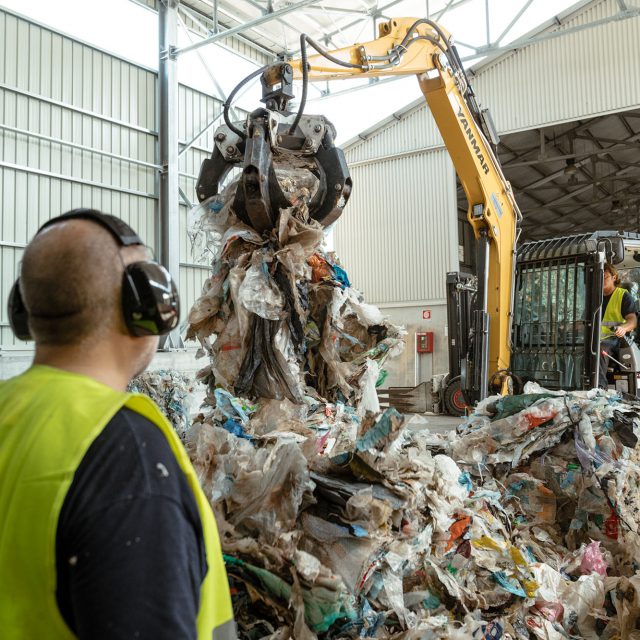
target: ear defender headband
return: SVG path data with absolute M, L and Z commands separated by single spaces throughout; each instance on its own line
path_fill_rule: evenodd
M 124 266 L 122 284 L 122 308 L 124 319 L 130 335 L 137 337 L 167 334 L 178 325 L 180 309 L 179 297 L 175 283 L 168 271 L 161 265 L 153 261 L 138 261 Z M 54 224 L 71 219 L 87 219 L 95 222 L 110 232 L 120 246 L 145 245 L 132 228 L 116 217 L 91 209 L 75 209 L 44 223 L 37 233 Z M 32 339 L 28 322 L 29 315 L 24 303 L 20 288 L 20 278 L 17 279 L 10 292 L 8 302 L 8 312 L 10 325 L 16 337 L 20 340 L 26 341 Z

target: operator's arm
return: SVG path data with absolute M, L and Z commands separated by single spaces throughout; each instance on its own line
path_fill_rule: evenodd
M 627 333 L 633 331 L 637 326 L 637 317 L 635 309 L 635 304 L 631 295 L 627 292 L 625 292 L 622 300 L 621 309 L 623 315 L 625 319 L 625 323 L 619 326 L 615 330 L 616 337 L 622 337 Z
M 195 639 L 200 590 L 207 568 L 201 523 L 195 499 L 164 436 L 157 427 L 134 411 L 120 410 L 89 449 L 76 473 L 62 509 L 58 526 L 56 557 L 58 582 L 56 595 L 60 611 L 66 623 L 81 640 L 113 640 L 122 638 L 157 639 Z
M 615 330 L 615 334 L 619 337 L 623 337 L 627 333 L 632 331 L 636 328 L 637 324 L 637 318 L 635 313 L 632 313 L 625 315 L 625 323 L 618 326 Z

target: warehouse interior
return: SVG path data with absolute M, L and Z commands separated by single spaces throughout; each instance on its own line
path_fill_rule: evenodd
M 134 0 L 0 0 L 0 556 L 0 629 L 11 638 L 167 638 L 255 640 L 633 639 L 640 624 L 640 27 L 639 0 Z
M 505 173 L 518 197 L 525 219 L 522 226 L 523 237 L 528 240 L 543 239 L 554 234 L 563 235 L 607 229 L 640 232 L 640 199 L 638 191 L 640 164 L 640 148 L 637 143 L 640 133 L 640 113 L 636 108 L 563 124 L 504 135 L 497 149 Z M 464 249 L 460 267 L 474 269 L 473 238 L 466 226 L 467 203 L 461 188 L 458 183 L 459 232 Z

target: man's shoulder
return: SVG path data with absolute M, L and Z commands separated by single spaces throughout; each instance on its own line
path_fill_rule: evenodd
M 635 305 L 635 300 L 634 298 L 628 290 L 622 287 L 617 288 L 622 292 L 622 299 L 624 303 L 630 303 Z
M 137 463 L 144 473 L 147 490 L 153 493 L 164 493 L 168 485 L 174 484 L 165 482 L 169 472 L 180 476 L 184 475 L 164 433 L 159 427 L 146 417 L 127 407 L 123 407 L 114 416 L 104 430 L 102 446 L 120 453 L 124 448 L 131 453 L 135 453 L 135 460 L 131 460 L 132 464 Z
M 107 433 L 107 439 L 112 439 L 116 441 L 123 439 L 131 440 L 139 450 L 144 450 L 148 451 L 153 448 L 170 449 L 167 439 L 161 429 L 149 419 L 145 416 L 126 406 L 122 406 L 116 413 L 106 426 L 103 433 Z
M 186 479 L 164 434 L 152 421 L 124 406 L 112 418 L 88 449 L 75 474 L 72 491 L 84 501 L 90 496 L 93 503 L 92 510 L 123 499 L 158 496 L 181 502 L 185 492 Z

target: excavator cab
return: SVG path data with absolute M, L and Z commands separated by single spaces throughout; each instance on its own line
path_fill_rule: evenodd
M 511 372 L 523 382 L 533 380 L 550 389 L 578 390 L 597 387 L 602 309 L 603 268 L 606 262 L 615 265 L 621 276 L 621 284 L 629 289 L 637 304 L 640 287 L 640 234 L 625 232 L 602 231 L 593 233 L 525 243 L 518 251 L 513 310 Z M 610 360 L 609 384 L 619 391 L 637 397 L 640 391 L 640 351 L 633 337 L 621 343 L 617 362 Z

